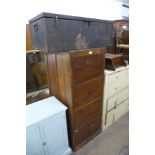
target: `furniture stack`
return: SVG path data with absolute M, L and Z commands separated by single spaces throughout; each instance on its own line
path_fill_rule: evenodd
M 84 50 L 69 52 L 59 53 L 55 54 L 55 62 L 57 67 L 53 69 L 49 63 L 49 74 L 53 77 L 48 78 L 51 79 L 50 90 L 56 96 L 69 108 L 68 115 L 69 134 L 70 140 L 70 144 L 74 151 L 78 149 L 95 136 L 101 132 L 102 107 L 103 92 L 104 70 L 104 55 L 106 48 L 98 49 Z M 48 61 L 52 62 L 52 60 L 48 59 Z
M 96 135 L 101 132 L 102 116 L 103 89 L 104 77 L 104 70 L 106 46 L 111 46 L 112 42 L 112 33 L 113 25 L 111 21 L 107 21 L 103 20 L 79 17 L 70 16 L 47 13 L 42 13 L 30 20 L 30 29 L 31 33 L 32 45 L 33 49 L 44 52 L 47 52 L 47 72 L 48 84 L 50 95 L 55 96 L 61 101 L 68 107 L 68 111 L 67 115 L 69 135 L 70 145 L 75 151 L 81 147 Z
M 129 108 L 128 103 L 129 105 L 129 67 L 127 66 L 125 67 L 120 67 L 115 70 L 116 71 L 105 70 L 105 75 L 104 90 L 104 94 L 103 109 L 102 124 L 102 128 L 103 130 L 111 125 L 127 112 Z

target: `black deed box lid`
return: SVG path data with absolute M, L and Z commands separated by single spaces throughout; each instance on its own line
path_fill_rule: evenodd
M 42 18 L 56 18 L 61 19 L 74 20 L 83 21 L 92 22 L 90 21 L 95 22 L 100 22 L 100 23 L 104 22 L 108 23 L 112 23 L 112 21 L 99 19 L 91 18 L 82 17 L 74 16 L 67 15 L 57 14 L 51 13 L 43 12 L 41 13 L 30 20 L 28 21 L 31 23 L 32 23 Z

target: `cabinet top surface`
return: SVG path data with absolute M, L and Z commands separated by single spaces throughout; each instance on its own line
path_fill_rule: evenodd
M 89 21 L 98 22 L 107 22 L 112 24 L 112 21 L 108 20 L 99 19 L 91 18 L 82 17 L 67 15 L 59 14 L 44 12 L 41 13 L 29 20 L 30 24 L 31 23 L 42 18 L 47 18 L 62 19 L 73 20 L 86 21 L 91 22 Z
M 120 71 L 124 70 L 129 68 L 129 64 L 128 66 L 122 66 L 115 69 L 117 70 L 114 71 L 106 69 L 104 71 L 105 75 L 112 74 L 113 74 Z
M 36 123 L 51 116 L 56 114 L 62 111 L 64 111 L 68 108 L 64 105 L 57 99 L 53 96 L 42 100 L 26 106 L 26 127 L 27 127 Z

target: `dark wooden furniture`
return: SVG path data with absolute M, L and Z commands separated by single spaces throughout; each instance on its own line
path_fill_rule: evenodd
M 114 22 L 113 20 L 113 25 L 115 29 L 116 34 L 115 37 L 116 43 L 115 54 L 123 54 L 126 61 L 127 60 L 129 63 L 129 48 L 127 48 L 127 46 L 129 47 L 129 20 L 115 20 Z M 121 44 L 126 45 L 124 46 L 118 46 Z M 127 28 L 124 28 L 125 27 Z
M 32 50 L 31 38 L 30 31 L 29 24 L 26 24 L 26 51 L 31 50 Z
M 123 55 L 119 54 L 112 54 L 106 53 L 105 56 L 105 68 L 107 69 L 114 70 L 114 72 L 116 68 L 122 66 L 126 66 L 126 63 Z
M 55 96 L 60 100 L 66 105 L 67 105 L 69 109 L 68 114 L 68 123 L 70 144 L 73 150 L 76 151 L 96 135 L 101 132 L 102 105 L 103 95 L 104 68 L 105 64 L 105 56 L 106 48 L 99 48 L 97 49 L 93 49 L 68 52 L 54 54 L 52 53 L 48 54 L 48 66 L 49 86 L 51 94 Z
M 102 47 L 109 46 L 111 46 L 112 42 L 112 33 L 113 25 L 112 21 L 97 19 L 79 17 L 64 15 L 49 13 L 41 13 L 29 21 L 32 41 L 32 45 L 33 49 L 37 49 L 43 51 L 47 51 L 50 53 L 63 52 L 73 50 L 79 50 Z
M 118 53 L 123 54 L 123 55 L 126 61 L 127 60 L 129 64 L 129 45 L 127 44 L 120 44 L 118 45 L 117 46 Z
M 50 93 L 49 95 L 47 72 L 47 53 L 43 52 L 28 52 L 30 53 L 26 53 L 26 104 L 29 104 L 40 100 L 45 98 L 49 97 Z

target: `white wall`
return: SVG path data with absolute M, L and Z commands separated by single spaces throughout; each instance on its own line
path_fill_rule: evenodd
M 27 3 L 27 12 L 25 16 L 26 22 L 27 24 L 28 22 L 28 20 L 40 13 L 42 12 L 46 12 L 62 14 L 79 16 L 86 17 L 104 19 L 111 20 L 116 19 L 120 19 L 121 17 L 121 5 L 122 3 L 116 0 L 96 0 L 92 1 L 88 0 L 47 0 L 28 0 Z

